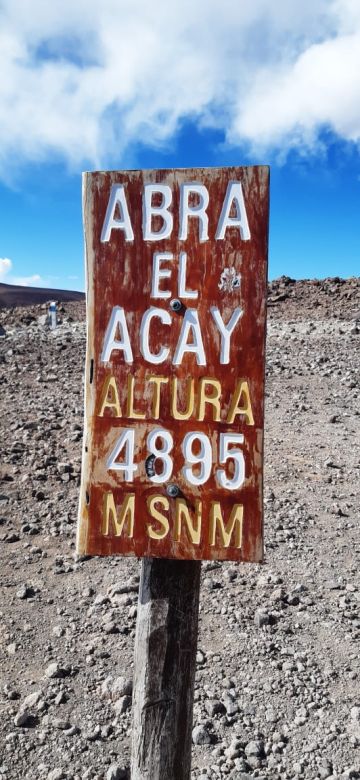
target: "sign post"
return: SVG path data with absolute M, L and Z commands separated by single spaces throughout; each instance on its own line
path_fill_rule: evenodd
M 145 558 L 142 563 L 136 634 L 133 691 L 133 720 L 131 780 L 189 780 L 191 772 L 191 741 L 196 654 L 201 561 L 191 561 Z
M 231 168 L 99 172 L 84 175 L 84 214 L 87 272 L 87 304 L 86 415 L 77 548 L 80 554 L 109 555 L 133 555 L 144 558 L 140 588 L 135 659 L 132 777 L 138 780 L 187 780 L 190 776 L 191 730 L 201 559 L 262 561 L 262 504 L 264 373 L 268 217 L 268 167 Z

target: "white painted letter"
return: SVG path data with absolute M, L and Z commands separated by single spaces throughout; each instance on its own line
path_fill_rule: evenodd
M 140 350 L 145 360 L 153 364 L 159 364 L 163 362 L 167 359 L 169 352 L 169 348 L 165 347 L 161 347 L 160 351 L 155 354 L 150 352 L 149 341 L 149 331 L 152 318 L 157 317 L 160 319 L 163 324 L 171 325 L 171 317 L 168 311 L 155 307 L 151 307 L 144 313 L 141 324 L 140 331 Z
M 172 193 L 171 189 L 168 185 L 158 184 L 145 184 L 143 199 L 143 239 L 146 241 L 155 241 L 159 239 L 163 239 L 168 238 L 171 234 L 173 226 L 173 216 L 168 210 L 172 200 Z M 160 230 L 156 232 L 152 231 L 152 216 L 159 216 L 163 219 L 163 224 Z M 156 206 L 152 205 L 153 193 L 160 193 L 162 196 L 162 202 L 160 206 Z
M 190 352 L 196 354 L 196 360 L 198 365 L 206 365 L 206 361 L 200 326 L 197 309 L 187 309 L 184 316 L 181 330 L 173 362 L 174 366 L 181 364 L 183 357 L 186 352 Z M 187 341 L 191 330 L 193 337 L 193 342 L 188 345 Z
M 212 306 L 210 310 L 216 325 L 220 333 L 221 337 L 220 360 L 220 364 L 228 364 L 230 361 L 230 338 L 235 327 L 243 312 L 240 307 L 235 308 L 231 317 L 226 326 L 217 307 Z
M 228 227 L 239 228 L 242 240 L 248 240 L 251 238 L 244 199 L 242 189 L 241 182 L 234 181 L 229 182 L 220 217 L 215 237 L 216 240 L 220 239 L 224 239 L 225 232 Z M 231 218 L 230 213 L 234 204 L 235 206 L 236 216 Z
M 139 468 L 134 462 L 135 433 L 135 429 L 123 429 L 114 447 L 106 462 L 106 466 L 108 470 L 116 470 L 124 473 L 124 481 L 133 482 L 135 471 Z M 120 453 L 123 448 L 125 448 L 125 460 L 122 462 L 117 462 L 117 459 Z
M 134 236 L 127 205 L 124 187 L 123 185 L 113 184 L 111 188 L 107 209 L 101 235 L 101 242 L 108 242 L 110 239 L 112 229 L 119 229 L 124 231 L 126 241 L 134 241 Z M 115 217 L 116 209 L 117 205 L 120 213 L 120 219 Z
M 121 307 L 117 306 L 114 307 L 106 330 L 101 358 L 101 362 L 105 363 L 110 361 L 112 350 L 123 350 L 125 362 L 128 363 L 133 363 L 133 357 L 124 309 Z M 116 340 L 116 333 L 118 326 L 120 333 L 120 340 Z
M 186 252 L 180 252 L 179 259 L 179 264 L 178 287 L 178 292 L 179 298 L 197 299 L 198 295 L 198 291 L 190 290 L 186 290 L 186 272 L 187 256 Z
M 173 260 L 173 254 L 168 252 L 162 253 L 154 253 L 153 258 L 152 288 L 151 293 L 151 297 L 157 298 L 161 298 L 165 299 L 171 297 L 171 292 L 169 291 L 159 289 L 159 285 L 160 279 L 165 278 L 171 277 L 171 269 L 161 269 L 160 264 L 162 260 Z
M 180 219 L 179 240 L 186 240 L 188 233 L 188 217 L 195 217 L 200 220 L 199 239 L 202 242 L 208 240 L 208 217 L 206 211 L 209 201 L 209 193 L 204 185 L 193 182 L 181 184 L 180 193 Z M 196 193 L 199 197 L 199 204 L 190 206 L 189 201 L 189 197 L 191 193 Z

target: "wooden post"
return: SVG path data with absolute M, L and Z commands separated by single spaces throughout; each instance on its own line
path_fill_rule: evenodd
M 201 562 L 145 558 L 142 563 L 136 634 L 133 703 L 133 730 L 131 780 L 190 780 L 191 764 L 191 742 L 196 655 Z

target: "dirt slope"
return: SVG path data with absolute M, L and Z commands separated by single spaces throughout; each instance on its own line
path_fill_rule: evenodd
M 24 306 L 30 306 L 35 304 L 44 303 L 55 300 L 64 302 L 69 301 L 80 301 L 84 300 L 84 293 L 73 291 L 42 288 L 20 286 L 16 285 L 11 285 L 0 283 L 0 308 L 10 308 Z

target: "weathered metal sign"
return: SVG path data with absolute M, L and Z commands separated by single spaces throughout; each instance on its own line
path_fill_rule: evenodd
M 77 547 L 79 553 L 110 555 L 114 554 L 191 559 L 262 560 L 262 499 L 264 376 L 268 219 L 268 167 L 99 172 L 84 174 L 84 214 L 87 272 L 87 352 L 85 382 L 86 406 L 84 450 Z

